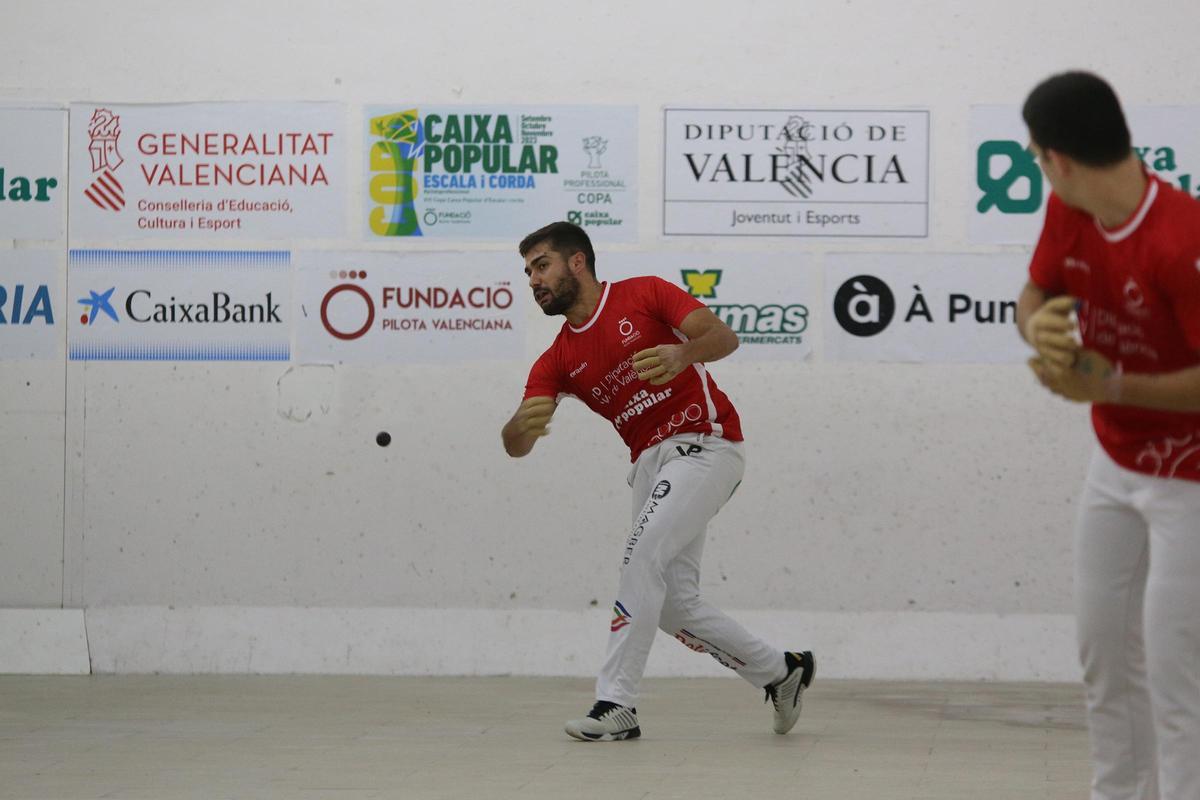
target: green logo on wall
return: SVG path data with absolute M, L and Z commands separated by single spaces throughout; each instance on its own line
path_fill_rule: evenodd
M 372 207 L 369 212 L 369 222 L 372 232 L 381 236 L 422 236 L 415 205 L 418 192 L 416 176 L 419 159 L 423 153 L 425 141 L 418 110 L 411 109 L 374 118 L 369 121 L 369 134 L 376 139 L 371 144 L 369 154 L 369 199 Z
M 1000 213 L 1013 214 L 1029 214 L 1037 212 L 1041 208 L 1043 191 L 1043 179 L 1032 152 L 1012 140 L 988 140 L 980 146 L 977 153 L 977 183 L 983 194 L 977 204 L 977 211 L 984 213 L 994 206 Z M 1007 160 L 1007 169 L 997 177 L 992 176 L 992 167 L 995 159 Z M 1028 181 L 1028 192 L 1023 196 L 1014 196 L 1014 187 L 1022 178 Z
M 742 341 L 749 344 L 802 344 L 801 334 L 807 329 L 808 308 L 802 304 L 786 305 L 770 304 L 762 305 L 709 303 L 708 308 L 741 337 Z M 722 270 L 702 270 L 682 269 L 681 273 L 683 282 L 692 297 L 717 300 L 717 287 L 720 283 Z
M 1014 140 L 987 140 L 980 145 L 977 154 L 977 184 L 983 193 L 977 204 L 977 211 L 984 214 L 994 207 L 1002 214 L 1031 214 L 1039 211 L 1043 204 L 1044 179 L 1032 152 Z M 1191 172 L 1182 172 L 1175 148 L 1171 146 L 1134 146 L 1134 152 L 1142 162 L 1164 180 L 1173 179 L 1180 190 L 1193 196 L 1197 194 Z M 992 176 L 992 168 L 998 160 L 1003 160 L 1004 172 L 998 176 Z M 1022 178 L 1028 181 L 1028 192 L 1018 192 L 1017 187 Z

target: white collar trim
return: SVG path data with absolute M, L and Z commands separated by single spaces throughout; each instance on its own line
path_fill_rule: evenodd
M 611 283 L 605 283 L 605 287 L 596 309 L 589 320 L 581 328 L 576 328 L 568 323 L 569 330 L 574 333 L 582 333 L 588 330 L 599 318 L 605 306 L 608 295 L 611 287 Z
M 1097 228 L 1106 241 L 1113 243 L 1119 242 L 1127 238 L 1134 233 L 1146 216 L 1158 193 L 1158 184 L 1156 180 L 1148 177 L 1149 187 L 1139 209 L 1130 221 L 1124 226 L 1114 231 L 1108 231 L 1101 224 L 1098 219 L 1094 218 L 1094 222 Z

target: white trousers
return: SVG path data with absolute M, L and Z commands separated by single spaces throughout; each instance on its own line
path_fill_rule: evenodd
M 1097 446 L 1090 468 L 1080 507 L 1076 535 L 1075 601 L 1079 646 L 1084 673 L 1093 768 L 1092 800 L 1200 800 L 1200 482 L 1159 478 L 1123 469 Z
M 640 683 L 657 629 L 662 629 L 696 652 L 707 653 L 759 688 L 785 677 L 784 653 L 766 644 L 699 596 L 700 565 L 707 525 L 736 489 L 744 472 L 743 445 L 703 434 L 675 436 L 641 453 L 633 468 L 629 481 L 633 491 L 633 524 L 623 552 L 623 561 L 606 658 L 597 681 L 596 698 L 632 707 L 636 704 Z

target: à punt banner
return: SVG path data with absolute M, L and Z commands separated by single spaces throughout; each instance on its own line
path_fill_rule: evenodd
M 197 240 L 331 238 L 344 235 L 346 226 L 346 141 L 343 109 L 337 104 L 198 103 L 157 105 L 86 104 L 71 105 L 69 167 L 72 178 L 69 225 L 71 238 L 92 240 L 169 239 Z

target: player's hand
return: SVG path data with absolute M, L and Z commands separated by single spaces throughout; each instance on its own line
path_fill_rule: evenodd
M 513 421 L 516 427 L 515 432 L 522 436 L 545 436 L 549 434 L 549 423 L 556 409 L 557 403 L 555 398 L 546 396 L 530 397 L 523 401 L 514 415 Z
M 1047 301 L 1030 316 L 1025 325 L 1024 335 L 1026 339 L 1036 350 L 1040 359 L 1046 364 L 1066 368 L 1072 365 L 1079 354 L 1080 346 L 1074 335 L 1076 325 L 1070 316 L 1076 305 L 1076 299 L 1068 294 Z
M 1120 370 L 1101 354 L 1088 349 L 1079 350 L 1074 366 L 1064 367 L 1051 363 L 1039 357 L 1030 358 L 1028 363 L 1041 384 L 1054 393 L 1066 399 L 1077 402 L 1105 403 L 1116 402 L 1119 397 Z
M 662 385 L 671 381 L 691 364 L 684 359 L 681 345 L 661 345 L 640 351 L 633 356 L 632 366 L 639 379 L 647 381 L 653 385 Z

